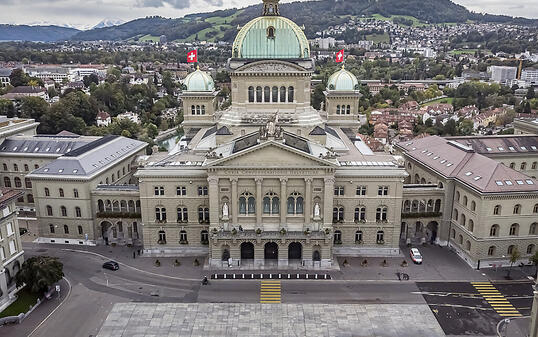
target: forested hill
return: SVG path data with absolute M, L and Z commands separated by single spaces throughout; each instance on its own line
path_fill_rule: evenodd
M 50 42 L 67 40 L 80 31 L 76 29 L 56 26 L 39 26 L 17 25 L 8 25 L 0 24 L 0 41 L 31 41 Z
M 469 21 L 515 23 L 538 26 L 538 20 L 486 14 L 479 14 L 468 11 L 465 7 L 456 4 L 449 0 L 322 0 L 318 1 L 296 2 L 281 5 L 281 14 L 304 26 L 307 38 L 314 38 L 318 32 L 335 25 L 348 22 L 350 17 L 359 18 L 381 16 L 388 18 L 396 16 L 420 24 L 435 23 L 460 23 Z M 261 13 L 261 4 L 240 9 L 223 10 L 210 13 L 194 14 L 188 15 L 182 18 L 170 19 L 159 17 L 148 17 L 139 19 L 117 26 L 96 29 L 80 32 L 71 37 L 72 40 L 151 40 L 156 41 L 161 36 L 166 36 L 168 41 L 191 41 L 198 40 L 221 41 L 232 41 L 237 33 L 237 26 L 244 24 Z

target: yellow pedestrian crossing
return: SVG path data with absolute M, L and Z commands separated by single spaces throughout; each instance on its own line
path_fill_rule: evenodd
M 497 290 L 494 285 L 489 282 L 470 282 L 474 287 L 484 298 L 500 316 L 507 317 L 519 317 L 523 315 Z
M 281 282 L 274 280 L 265 280 L 261 281 L 260 290 L 260 303 L 281 303 Z

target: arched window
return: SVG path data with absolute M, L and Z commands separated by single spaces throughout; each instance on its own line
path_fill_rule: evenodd
M 253 102 L 255 101 L 254 87 L 253 86 L 249 86 L 248 91 L 248 101 L 252 103 Z
M 64 226 L 64 234 L 69 234 L 69 229 L 68 225 L 64 225 L 63 228 Z
M 45 197 L 46 196 L 50 196 L 50 192 L 48 188 L 44 188 Z
M 341 106 L 339 105 L 337 105 L 336 109 L 336 113 L 338 116 L 341 112 Z
M 78 234 L 81 235 L 83 234 L 83 228 L 80 224 L 78 227 Z
M 537 233 L 537 229 L 538 223 L 532 223 L 530 226 L 529 231 L 529 235 L 536 235 Z
M 468 200 L 467 196 L 464 196 L 463 199 L 463 205 L 466 206 L 467 206 Z
M 415 174 L 415 184 L 420 184 L 420 178 L 418 174 Z
M 349 105 L 347 105 L 346 110 L 346 114 L 349 115 L 350 115 L 351 111 L 351 106 Z
M 497 205 L 494 207 L 493 214 L 496 215 L 500 215 L 501 213 L 501 209 L 502 209 L 501 205 Z
M 259 86 L 257 87 L 256 88 L 256 102 L 261 103 L 262 101 L 262 88 L 263 87 Z
M 270 102 L 270 98 L 271 90 L 269 86 L 265 86 L 264 89 L 264 102 L 268 103 Z
M 386 206 L 379 206 L 376 210 L 376 221 L 387 221 L 387 217 L 388 209 Z
M 516 204 L 513 209 L 513 214 L 520 214 L 521 212 L 521 206 L 520 204 Z
M 384 231 L 377 231 L 376 236 L 376 241 L 379 245 L 380 244 L 384 243 Z
M 53 216 L 53 210 L 51 206 L 49 205 L 46 206 L 46 211 L 48 216 Z
M 28 188 L 32 188 L 32 184 L 29 178 L 25 178 L 25 187 Z
M 303 202 L 304 200 L 300 193 L 296 192 L 293 192 L 289 197 L 287 200 L 287 213 L 291 215 L 296 215 L 303 214 Z
M 453 238 L 455 238 L 455 234 L 456 234 L 454 229 L 451 229 L 451 238 L 455 239 Z
M 427 202 L 426 209 L 427 212 L 433 212 L 434 208 L 434 201 L 431 199 L 430 198 Z
M 514 245 L 510 245 L 507 250 L 507 254 L 509 255 L 513 255 L 511 254 L 513 253 L 517 250 L 515 246 Z
M 4 177 L 4 186 L 7 187 L 11 187 L 11 181 L 9 177 Z
M 333 238 L 334 237 L 333 243 L 337 245 L 342 244 L 342 234 L 340 230 L 335 230 L 334 234 Z
M 411 202 L 409 200 L 405 200 L 404 203 L 403 208 L 403 212 L 405 213 L 409 213 L 411 210 Z
M 511 169 L 515 169 L 515 163 L 513 162 L 511 162 L 509 166 Z
M 474 231 L 474 223 L 472 219 L 469 219 L 468 226 L 468 230 L 472 232 Z
M 192 105 L 191 108 L 191 113 L 192 115 L 196 115 L 196 109 L 195 105 Z
M 201 115 L 205 115 L 206 111 L 205 109 L 205 105 L 201 105 Z M 119 178 L 119 174 L 118 172 L 118 176 Z
M 8 171 L 8 167 L 6 163 L 3 163 L 3 169 L 4 171 Z
M 18 171 L 18 166 L 19 165 L 15 164 L 12 166 L 14 167 L 14 171 Z
M 465 214 L 461 214 L 461 221 L 460 223 L 464 228 L 466 224 L 466 218 Z
M 67 216 L 67 210 L 65 206 L 62 206 L 60 207 L 61 211 L 61 215 L 65 217 Z
M 280 101 L 281 103 L 285 103 L 286 101 L 286 87 L 282 86 L 280 88 Z
M 525 170 L 526 168 L 526 162 L 522 162 L 520 166 L 520 170 Z
M 471 244 L 469 240 L 467 240 L 465 244 L 465 250 L 470 251 L 471 247 Z
M 209 208 L 200 206 L 198 209 L 198 218 L 200 223 L 209 223 Z
M 181 230 L 179 236 L 180 237 L 179 242 L 181 244 L 188 244 L 187 236 L 187 232 L 185 230 Z
M 206 230 L 202 230 L 200 234 L 201 236 L 201 243 L 205 245 L 207 245 L 209 242 L 209 238 L 208 231 Z
M 499 225 L 496 224 L 491 226 L 489 236 L 490 236 L 494 237 L 499 235 Z
M 291 85 L 288 89 L 288 102 L 290 102 L 290 103 L 294 101 L 294 87 L 292 86 Z
M 456 191 L 455 196 L 456 203 L 457 202 L 461 201 L 460 200 L 460 195 L 459 191 Z
M 366 208 L 363 206 L 358 206 L 360 207 L 356 207 L 354 213 L 354 221 L 357 222 L 365 222 L 366 220 Z
M 273 215 L 279 214 L 279 203 L 280 201 L 276 193 L 272 192 L 268 192 L 265 196 L 263 200 L 263 212 L 264 214 Z
M 59 188 L 59 195 L 60 197 L 64 197 L 64 190 L 61 188 Z
M 177 222 L 188 222 L 188 209 L 185 207 L 181 206 L 177 208 Z
M 538 204 L 535 204 L 533 208 L 533 213 L 538 213 Z
M 363 232 L 361 230 L 357 230 L 355 233 L 355 242 L 358 243 L 362 243 L 363 241 Z
M 533 244 L 529 244 L 527 247 L 526 253 L 530 255 L 534 254 L 535 250 L 535 245 Z
M 81 208 L 79 207 L 75 207 L 75 213 L 76 217 L 81 217 Z
M 156 221 L 159 222 L 166 222 L 166 208 L 162 207 L 156 207 L 155 210 Z
M 121 200 L 120 203 L 120 212 L 125 213 L 128 211 L 127 208 L 127 201 L 125 200 Z
M 344 207 L 342 206 L 338 206 L 333 208 L 333 222 L 343 222 L 344 220 Z
M 49 224 L 49 229 L 51 234 L 54 234 L 55 232 L 55 228 L 53 224 Z
M 28 199 L 28 203 L 34 203 L 34 199 L 33 194 L 28 194 L 27 199 Z
M 510 226 L 509 235 L 512 236 L 517 236 L 519 232 L 519 224 L 515 223 Z
M 201 109 L 200 105 L 196 105 L 196 115 L 200 115 L 201 113 Z
M 496 248 L 495 246 L 491 246 L 488 248 L 488 252 L 487 255 L 490 256 L 494 256 L 495 254 Z
M 435 202 L 435 206 L 434 211 L 436 212 L 440 212 L 441 206 L 441 200 L 439 199 L 438 198 Z
M 456 220 L 457 221 L 459 217 L 459 214 L 457 209 L 454 209 L 453 217 L 455 221 Z
M 272 89 L 272 97 L 271 101 L 274 103 L 277 103 L 278 101 L 278 88 L 277 86 L 273 86 Z
M 24 169 L 27 173 L 29 171 L 29 167 L 28 164 L 24 164 Z
M 458 237 L 458 242 L 460 245 L 463 244 L 463 236 L 460 234 Z
M 270 38 L 274 38 L 275 36 L 275 28 L 272 26 L 271 26 L 267 28 L 267 37 Z
M 166 244 L 166 234 L 164 230 L 160 230 L 158 233 L 158 244 Z
M 476 210 L 476 205 L 475 201 L 471 201 L 471 210 L 474 211 Z
M 22 183 L 20 178 L 19 177 L 15 177 L 14 179 L 15 187 L 18 188 L 22 187 Z
M 417 200 L 413 200 L 411 206 L 411 212 L 414 213 L 418 212 L 419 206 L 419 204 Z

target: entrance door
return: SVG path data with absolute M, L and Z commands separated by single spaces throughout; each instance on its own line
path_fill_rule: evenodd
M 247 259 L 254 259 L 254 247 L 253 243 L 249 242 L 243 242 L 240 247 L 241 251 L 241 258 L 242 260 Z
M 278 259 L 278 245 L 274 242 L 269 242 L 265 244 L 264 254 L 264 258 L 267 260 L 274 260 Z
M 288 260 L 302 259 L 302 247 L 301 243 L 297 242 L 291 242 L 288 248 Z

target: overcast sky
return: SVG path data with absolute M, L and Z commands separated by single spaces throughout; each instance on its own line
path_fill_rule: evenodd
M 92 26 L 104 19 L 121 19 L 126 21 L 142 17 L 156 15 L 167 17 L 180 17 L 189 13 L 203 12 L 226 8 L 241 7 L 262 2 L 260 0 L 0 0 L 0 23 L 10 23 L 21 24 L 36 23 L 69 24 L 83 28 Z M 538 18 L 538 1 L 534 0 L 453 0 L 469 9 L 477 12 L 481 12 Z

